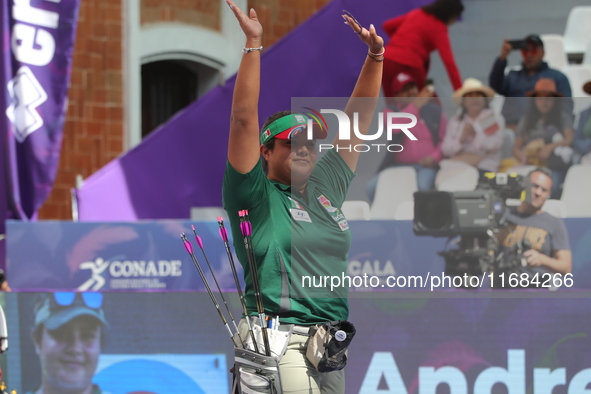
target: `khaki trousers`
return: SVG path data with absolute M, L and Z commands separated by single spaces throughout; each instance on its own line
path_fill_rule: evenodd
M 306 358 L 306 351 L 309 337 L 306 335 L 301 335 L 293 333 L 285 354 L 279 362 L 279 366 L 282 384 L 284 394 L 344 394 L 345 390 L 345 381 L 344 370 L 322 373 L 318 371 Z M 243 318 L 239 324 L 239 330 L 242 338 L 246 338 L 248 334 L 248 326 Z

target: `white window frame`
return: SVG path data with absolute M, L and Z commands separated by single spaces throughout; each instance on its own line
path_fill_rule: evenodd
M 220 78 L 214 83 L 210 81 L 204 84 L 200 80 L 198 96 L 217 84 L 223 84 L 227 78 L 237 71 L 241 56 L 240 50 L 244 44 L 244 36 L 231 10 L 225 6 L 221 6 L 221 32 L 200 27 L 179 23 L 158 23 L 140 26 L 140 0 L 122 0 L 124 32 L 122 46 L 123 60 L 124 152 L 138 145 L 141 141 L 141 64 L 162 60 L 186 60 L 218 70 Z M 247 5 L 247 0 L 239 0 L 235 2 L 243 11 Z

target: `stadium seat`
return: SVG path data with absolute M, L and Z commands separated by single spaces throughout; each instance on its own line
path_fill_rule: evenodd
M 447 159 L 440 162 L 440 169 L 436 175 L 435 184 L 438 191 L 470 191 L 475 189 L 478 183 L 479 174 L 477 169 L 471 165 L 460 161 L 448 160 Z
M 561 35 L 551 34 L 545 34 L 540 36 L 544 44 L 545 55 L 543 60 L 548 63 L 549 67 L 560 70 L 564 69 L 568 64 L 567 56 L 564 50 L 563 38 Z
M 345 216 L 348 220 L 370 220 L 370 209 L 369 205 L 366 201 L 358 200 L 351 200 L 349 201 L 345 201 L 342 206 L 342 211 Z
M 416 172 L 413 167 L 391 167 L 384 170 L 380 173 L 373 202 L 370 211 L 371 220 L 390 220 L 394 219 L 399 205 L 403 202 L 413 200 L 413 193 L 418 190 L 416 176 Z
M 490 106 L 497 114 L 501 114 L 502 112 L 503 105 L 505 100 L 505 97 L 501 95 L 497 94 L 495 94 L 494 99 L 490 101 Z
M 591 97 L 582 90 L 583 84 L 591 80 L 591 65 L 571 65 L 564 68 L 563 71 L 569 80 L 573 99 L 574 97 L 574 113 L 577 114 L 591 105 Z
M 554 199 L 548 199 L 543 206 L 542 210 L 556 217 L 563 218 L 567 217 L 567 209 L 566 205 L 563 201 Z
M 587 47 L 584 53 L 582 61 L 582 64 L 591 66 L 591 42 Z
M 565 28 L 563 42 L 564 40 L 564 50 L 566 54 L 571 54 L 578 55 L 583 54 L 591 43 L 591 6 L 574 6 L 569 13 Z
M 395 214 L 395 220 L 413 220 L 414 218 L 414 201 L 403 201 L 398 207 Z
M 585 165 L 572 165 L 568 171 L 563 186 L 563 190 L 561 200 L 568 207 L 567 217 L 591 217 L 591 201 L 589 198 L 591 194 L 591 166 Z

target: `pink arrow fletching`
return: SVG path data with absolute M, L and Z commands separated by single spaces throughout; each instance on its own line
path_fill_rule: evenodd
M 185 248 L 189 254 L 191 254 L 193 253 L 193 249 L 191 243 L 187 240 L 188 241 L 184 241 L 184 244 Z

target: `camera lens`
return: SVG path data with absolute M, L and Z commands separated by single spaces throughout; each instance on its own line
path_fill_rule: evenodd
M 422 231 L 431 231 L 444 230 L 448 229 L 452 221 L 452 203 L 451 194 L 444 192 L 427 192 L 426 194 L 418 193 L 415 197 L 415 222 Z

